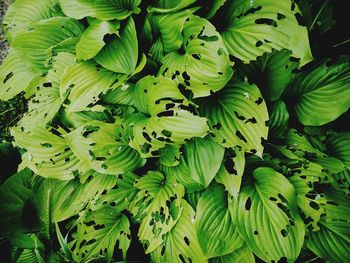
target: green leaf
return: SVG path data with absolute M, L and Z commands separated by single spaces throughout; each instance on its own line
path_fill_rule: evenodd
M 222 90 L 208 98 L 202 99 L 199 102 L 201 109 L 203 115 L 208 117 L 208 122 L 211 129 L 215 135 L 214 140 L 226 147 L 241 146 L 247 152 L 251 152 L 261 157 L 263 151 L 263 147 L 261 143 L 262 138 L 267 140 L 268 128 L 266 124 L 268 116 L 266 105 L 258 88 L 254 85 L 250 85 L 247 83 L 240 83 L 238 84 L 230 84 Z
M 133 202 L 134 209 L 133 207 L 132 213 L 137 221 L 141 222 L 138 234 L 140 240 L 144 245 L 146 254 L 150 253 L 159 247 L 164 241 L 164 236 L 173 228 L 180 218 L 183 208 L 181 205 L 181 201 L 184 194 L 184 187 L 176 182 L 175 178 L 170 176 L 165 177 L 161 172 L 149 171 L 146 175 L 142 177 L 136 182 L 135 187 L 139 189 L 136 197 Z
M 136 31 L 135 24 L 132 18 L 129 18 L 126 23 L 124 27 L 121 28 L 120 32 L 120 36 L 116 35 L 111 36 L 112 40 L 105 45 L 95 58 L 97 62 L 107 69 L 118 73 L 122 73 L 129 74 L 133 73 L 137 65 L 138 55 L 138 46 L 137 35 Z
M 320 230 L 316 232 L 311 232 L 309 241 L 307 244 L 308 248 L 314 253 L 329 262 L 342 262 L 350 256 L 350 252 L 349 247 L 350 243 L 349 212 L 350 214 L 349 198 L 342 193 L 334 190 L 331 190 L 325 195 L 328 200 L 326 210 L 326 216 L 325 220 L 320 221 Z
M 247 245 L 245 243 L 242 247 L 237 250 L 231 253 L 220 257 L 214 258 L 209 262 L 214 263 L 234 263 L 238 262 L 243 263 L 255 263 L 255 260 L 254 255 Z
M 142 113 L 131 114 L 127 120 L 129 126 L 132 127 L 133 136 L 130 145 L 140 153 L 142 157 L 159 156 L 158 150 L 169 144 L 183 144 L 188 139 L 195 137 L 204 137 L 207 133 L 208 128 L 205 118 L 194 115 L 193 110 L 194 106 L 184 97 L 178 89 L 174 81 L 161 76 L 157 77 L 147 76 L 138 81 L 135 87 L 135 99 L 137 109 Z
M 25 114 L 20 121 L 20 126 L 28 127 L 40 125 L 49 123 L 55 116 L 61 107 L 62 101 L 59 88 L 60 86 L 60 80 L 66 68 L 71 65 L 75 64 L 75 58 L 73 54 L 63 52 L 59 52 L 57 56 L 53 58 L 53 68 L 49 70 L 47 76 L 42 78 L 40 85 L 36 87 L 38 90 L 33 98 L 29 101 L 28 106 L 28 113 Z
M 223 186 L 217 184 L 213 184 L 208 188 L 200 198 L 196 210 L 195 227 L 200 244 L 206 257 L 209 258 L 221 256 L 231 253 L 242 246 L 244 242 L 236 229 L 236 227 L 232 221 L 231 215 L 228 206 L 228 196 Z
M 69 133 L 64 136 L 69 146 L 73 152 L 86 167 L 97 171 L 104 174 L 122 174 L 128 171 L 132 171 L 142 166 L 146 162 L 140 157 L 139 153 L 128 145 L 129 142 L 124 130 L 122 122 L 117 120 L 115 123 L 107 123 L 99 121 L 91 121 Z
M 3 21 L 3 25 L 6 32 L 7 39 L 11 43 L 14 38 L 19 34 L 26 31 L 30 28 L 33 23 L 56 16 L 60 16 L 62 14 L 58 5 L 59 0 L 50 0 L 36 1 L 34 2 L 30 0 L 22 0 L 20 1 L 16 1 L 12 3 L 7 11 Z
M 113 35 L 113 34 L 117 35 L 120 27 L 120 21 L 102 21 L 94 19 L 90 19 L 89 22 L 89 27 L 85 30 L 76 46 L 76 54 L 77 59 L 87 60 L 92 58 L 96 56 L 105 45 L 104 38 L 107 35 Z
M 72 112 L 83 111 L 93 104 L 97 103 L 100 95 L 105 93 L 109 90 L 116 88 L 121 84 L 126 81 L 127 77 L 124 75 L 115 73 L 107 70 L 95 63 L 91 62 L 81 62 L 67 68 L 61 80 L 60 93 L 63 100 L 66 98 L 68 99 L 67 111 L 68 115 Z
M 27 91 L 31 84 L 39 75 L 38 73 L 31 68 L 11 49 L 7 57 L 5 58 L 0 67 L 0 100 L 8 100 L 12 98 L 18 94 L 23 91 Z
M 63 138 L 42 126 L 38 126 L 25 129 L 22 127 L 16 127 L 11 130 L 11 134 L 15 139 L 15 144 L 20 147 L 25 149 L 27 152 L 22 157 L 25 166 L 26 166 L 32 170 L 37 174 L 46 178 L 53 178 L 63 180 L 69 180 L 74 178 L 74 174 L 85 169 L 83 165 L 70 149 L 68 144 Z
M 60 0 L 60 4 L 63 12 L 68 16 L 79 20 L 85 17 L 92 17 L 96 18 L 100 20 L 115 20 L 113 19 L 121 20 L 125 19 L 133 14 L 136 14 L 140 12 L 140 8 L 137 7 L 141 2 L 141 0 Z
M 181 153 L 180 148 L 179 146 L 172 145 L 168 145 L 161 149 L 160 150 L 160 157 L 159 159 L 161 164 L 166 166 L 170 166 L 171 167 L 176 166 L 180 164 L 180 157 Z
M 286 133 L 288 129 L 289 119 L 289 113 L 286 105 L 284 101 L 282 100 L 278 100 L 274 102 L 272 102 L 268 105 L 269 115 L 269 136 L 272 138 L 284 138 Z
M 284 49 L 288 49 L 292 51 L 294 57 L 301 59 L 301 65 L 305 65 L 312 60 L 312 56 L 309 43 L 307 28 L 303 26 L 301 13 L 295 3 L 291 0 L 282 1 L 276 0 L 257 0 L 250 2 L 241 0 L 235 1 L 227 8 L 226 15 L 222 20 L 224 20 L 224 28 L 221 34 L 228 50 L 229 54 L 241 60 L 246 63 L 253 61 L 259 56 L 266 52 L 270 52 L 274 49 L 279 50 Z
M 231 150 L 228 150 L 223 162 L 215 178 L 216 182 L 220 183 L 224 185 L 226 190 L 235 198 L 236 198 L 240 190 L 242 178 L 245 166 L 245 160 L 244 151 L 237 147 Z
M 220 35 L 212 24 L 205 19 L 195 16 L 191 16 L 185 22 L 182 33 L 183 37 L 182 45 L 180 49 L 169 53 L 164 56 L 162 60 L 162 66 L 159 72 L 166 77 L 171 78 L 182 85 L 182 89 L 187 89 L 193 93 L 194 98 L 208 96 L 212 93 L 218 91 L 224 87 L 230 79 L 233 73 L 231 66 L 225 46 Z
M 215 0 L 213 1 L 204 1 L 208 3 L 204 3 L 209 6 L 205 8 L 208 9 L 209 9 L 209 11 L 206 15 L 207 20 L 208 19 L 211 19 L 218 11 L 227 1 L 228 0 Z
M 223 159 L 225 148 L 211 140 L 208 136 L 205 138 L 195 138 L 188 142 L 183 148 L 183 153 L 180 158 L 180 165 L 173 167 L 164 167 L 163 169 L 166 174 L 174 175 L 179 182 L 185 186 L 188 192 L 192 192 L 200 190 L 209 186 L 209 185 L 219 170 Z
M 302 72 L 297 75 L 290 84 L 286 92 L 287 101 L 297 99 L 294 110 L 299 122 L 305 125 L 316 126 L 320 126 L 328 123 L 334 120 L 347 111 L 350 105 L 350 61 L 340 61 L 339 63 L 329 66 L 325 63 L 310 72 Z
M 32 196 L 32 191 L 30 181 L 32 177 L 32 173 L 29 169 L 25 169 L 15 174 L 9 178 L 2 184 L 0 186 L 0 214 L 1 218 L 0 231 L 0 235 L 3 236 L 16 232 L 23 230 L 28 230 L 22 222 L 22 216 L 24 207 L 28 200 L 30 200 Z
M 121 87 L 116 89 L 110 90 L 104 95 L 102 97 L 102 102 L 109 104 L 114 104 L 127 105 L 134 106 L 135 104 L 135 97 L 134 95 L 135 85 L 131 83 L 123 83 Z
M 30 30 L 17 35 L 13 40 L 12 46 L 17 55 L 23 60 L 29 63 L 33 70 L 35 70 L 39 72 L 46 71 L 50 65 L 48 60 L 52 55 L 52 50 L 56 47 L 63 45 L 66 41 L 79 38 L 83 30 L 83 26 L 77 21 L 73 19 L 65 17 L 55 17 L 33 23 Z
M 187 202 L 183 200 L 181 204 L 183 211 L 178 221 L 174 227 L 165 235 L 164 239 L 164 243 L 153 252 L 151 254 L 152 261 L 157 263 L 166 262 L 182 263 L 185 262 L 207 262 L 207 261 L 199 244 L 197 235 L 195 230 L 194 223 L 195 213 L 191 206 Z
M 74 251 L 73 252 L 73 257 L 76 262 L 87 262 L 96 259 L 103 258 L 107 260 L 113 259 L 112 258 L 115 246 L 122 250 L 123 258 L 126 259 L 126 253 L 130 245 L 131 240 L 130 223 L 127 217 L 111 207 L 107 206 L 99 210 L 91 212 L 88 212 L 77 221 L 77 228 L 76 239 L 72 242 L 76 242 Z
M 350 169 L 349 167 L 345 167 L 347 168 L 343 171 L 337 174 L 334 174 L 333 177 L 334 179 L 333 186 L 338 189 L 344 193 L 348 195 L 350 194 Z
M 239 233 L 246 242 L 249 248 L 261 259 L 268 262 L 274 260 L 295 261 L 299 254 L 304 241 L 305 228 L 296 206 L 296 198 L 294 189 L 287 178 L 270 168 L 265 167 L 261 167 L 254 170 L 252 177 L 253 182 L 244 185 L 238 196 L 237 201 L 232 199 L 231 208 L 231 213 Z
M 175 12 L 180 10 L 191 5 L 192 4 L 198 0 L 157 0 L 154 6 L 151 6 L 147 8 L 147 11 L 150 13 L 155 12 L 160 13 L 164 13 Z
M 259 87 L 263 96 L 265 100 L 270 101 L 274 101 L 278 100 L 290 81 L 294 75 L 294 71 L 298 68 L 299 64 L 298 62 L 299 60 L 292 57 L 292 52 L 289 50 L 283 49 L 279 51 L 274 50 L 270 53 L 265 53 L 261 56 L 257 57 L 257 60 L 249 64 L 240 63 L 236 66 L 240 76 L 248 76 L 249 82 L 254 83 Z

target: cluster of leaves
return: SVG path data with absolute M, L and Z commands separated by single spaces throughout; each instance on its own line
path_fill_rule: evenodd
M 0 100 L 8 100 L 21 93 L 28 99 L 28 110 L 11 131 L 15 146 L 21 150 L 21 161 L 18 172 L 7 178 L 0 187 L 0 241 L 8 251 L 6 260 L 18 262 L 108 262 L 139 259 L 133 250 L 139 243 L 145 253 L 142 261 L 163 262 L 254 262 L 258 258 L 267 262 L 292 262 L 316 256 L 332 262 L 341 262 L 350 256 L 349 214 L 350 210 L 350 133 L 330 130 L 327 125 L 349 110 L 350 104 L 350 60 L 345 56 L 334 62 L 328 60 L 312 62 L 308 33 L 322 34 L 332 27 L 332 8 L 327 1 L 320 9 L 305 1 L 298 1 L 300 8 L 293 0 L 218 0 L 214 1 L 178 0 L 143 1 L 139 0 L 16 0 L 3 21 L 11 50 L 0 68 Z M 0 147 L 1 155 L 14 154 L 11 145 L 5 144 Z M 314 26 L 322 13 L 324 28 Z

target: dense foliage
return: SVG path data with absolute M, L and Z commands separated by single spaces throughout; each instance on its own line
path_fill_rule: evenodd
M 324 48 L 319 42 L 334 26 L 332 1 L 254 0 L 161 0 L 155 1 L 123 0 L 17 0 L 10 7 L 4 19 L 3 25 L 11 48 L 0 68 L 0 99 L 6 101 L 20 96 L 28 99 L 28 110 L 18 116 L 19 122 L 10 130 L 13 141 L 0 144 L 1 169 L 0 202 L 0 228 L 1 262 L 116 262 L 120 261 L 163 262 L 310 262 L 316 260 L 343 262 L 350 257 L 350 133 L 344 122 L 342 130 L 335 129 L 350 108 L 350 59 L 345 55 L 332 60 L 322 55 Z

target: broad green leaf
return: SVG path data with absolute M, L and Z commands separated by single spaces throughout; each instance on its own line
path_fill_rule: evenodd
M 334 190 L 330 190 L 325 194 L 328 200 L 326 208 L 326 216 L 324 220 L 320 221 L 320 231 L 310 233 L 310 238 L 307 244 L 308 248 L 317 255 L 329 262 L 342 262 L 350 256 L 350 241 L 349 214 L 350 213 L 349 198 L 342 193 Z
M 32 195 L 32 191 L 30 181 L 32 177 L 32 173 L 29 169 L 25 169 L 15 174 L 9 178 L 2 184 L 0 186 L 0 214 L 1 218 L 0 231 L 0 235 L 3 236 L 14 233 L 15 232 L 27 230 L 25 226 L 22 221 L 23 210 L 27 202 L 31 199 Z
M 181 154 L 180 147 L 175 145 L 168 145 L 161 149 L 160 150 L 160 157 L 159 159 L 161 164 L 167 166 L 171 167 L 176 166 L 180 164 L 180 156 Z
M 215 258 L 210 261 L 212 263 L 237 263 L 235 262 L 244 263 L 255 263 L 255 260 L 254 255 L 247 245 L 245 243 L 242 247 L 229 254 L 219 257 Z
M 142 177 L 136 182 L 135 187 L 139 189 L 136 197 L 133 202 L 134 209 L 133 207 L 132 213 L 137 221 L 141 223 L 138 234 L 140 241 L 144 244 L 146 254 L 150 253 L 159 247 L 164 241 L 164 237 L 175 225 L 181 216 L 183 208 L 181 205 L 181 201 L 184 194 L 184 187 L 176 182 L 175 178 L 170 176 L 165 177 L 161 172 L 149 171 L 146 175 Z
M 350 132 L 340 132 L 342 133 L 335 134 L 328 137 L 325 142 L 328 154 L 331 156 L 336 158 L 340 160 L 349 167 L 350 167 Z
M 135 105 L 135 98 L 134 93 L 135 85 L 131 83 L 125 83 L 119 88 L 118 88 L 108 91 L 104 96 L 103 94 L 102 99 L 101 99 L 103 103 L 112 104 L 128 105 L 133 106 Z
M 209 9 L 208 13 L 206 14 L 206 18 L 209 19 L 211 19 L 216 13 L 227 1 L 228 0 L 216 0 L 212 1 L 204 1 L 206 2 L 205 4 L 209 6 L 204 8 Z
M 86 108 L 98 102 L 100 95 L 119 86 L 126 80 L 126 76 L 109 71 L 97 64 L 92 62 L 81 62 L 67 68 L 61 80 L 60 92 L 62 100 L 68 99 L 67 111 L 68 115 L 72 112 L 82 111 L 88 109 Z
M 60 0 L 60 4 L 63 12 L 68 16 L 79 20 L 85 17 L 92 17 L 96 18 L 100 20 L 112 20 L 116 19 L 118 20 L 122 20 L 128 17 L 133 14 L 136 14 L 140 12 L 140 8 L 137 7 L 141 2 L 141 0 Z
M 113 259 L 112 258 L 115 246 L 121 250 L 122 250 L 123 258 L 126 259 L 126 253 L 130 245 L 131 240 L 130 223 L 127 217 L 112 207 L 106 205 L 106 207 L 92 212 L 88 212 L 77 221 L 77 228 L 76 239 L 72 242 L 76 242 L 75 250 L 73 252 L 73 257 L 76 262 L 88 262 L 97 259 L 103 258 L 107 260 Z
M 345 167 L 347 168 L 343 171 L 337 174 L 335 174 L 333 175 L 334 181 L 333 183 L 334 187 L 338 189 L 344 193 L 348 195 L 350 195 L 350 169 L 349 167 Z
M 96 210 L 96 209 L 104 207 L 107 205 L 109 205 L 120 211 L 122 211 L 125 209 L 131 212 L 133 207 L 132 203 L 138 192 L 138 189 L 134 185 L 138 177 L 134 173 L 128 172 L 118 176 L 116 184 L 110 189 L 105 189 L 106 191 L 102 193 L 100 197 L 92 204 L 90 205 L 90 209 Z
M 11 49 L 7 57 L 5 58 L 0 67 L 0 100 L 8 100 L 12 98 L 18 94 L 23 91 L 27 91 L 31 84 L 39 75 L 38 73 L 31 68 Z
M 199 242 L 203 250 L 204 254 L 207 258 L 222 256 L 230 253 L 241 247 L 244 243 L 243 239 L 240 236 L 232 220 L 228 205 L 228 196 L 223 186 L 217 184 L 213 184 L 208 188 L 200 198 L 196 210 L 195 227 Z
M 128 125 L 132 127 L 133 135 L 130 145 L 140 152 L 141 156 L 147 157 L 159 155 L 158 150 L 169 144 L 183 144 L 188 139 L 195 137 L 204 137 L 207 133 L 208 129 L 206 119 L 198 116 L 193 113 L 194 106 L 181 93 L 178 89 L 175 82 L 162 76 L 158 77 L 148 76 L 137 82 L 135 89 L 135 103 L 137 108 L 141 113 L 133 114 L 128 117 Z
M 122 174 L 128 171 L 132 171 L 142 166 L 146 162 L 140 157 L 139 153 L 128 145 L 129 142 L 122 124 L 120 120 L 118 120 L 114 123 L 107 123 L 99 121 L 91 121 L 67 134 L 64 137 L 72 151 L 86 167 L 97 171 L 104 174 Z
M 85 30 L 76 46 L 76 55 L 77 59 L 87 60 L 92 58 L 96 56 L 105 45 L 104 38 L 107 35 L 113 35 L 113 34 L 117 35 L 120 27 L 120 21 L 102 21 L 94 19 L 91 19 L 89 23 L 89 27 Z
M 29 101 L 28 106 L 28 113 L 20 120 L 20 125 L 26 127 L 35 126 L 49 123 L 54 117 L 60 109 L 62 102 L 59 89 L 60 85 L 60 80 L 66 68 L 71 65 L 75 64 L 75 58 L 73 54 L 61 52 L 54 58 L 53 68 L 49 70 L 47 76 L 42 78 L 40 86 L 36 86 L 38 90 L 33 98 Z
M 208 117 L 208 122 L 211 129 L 214 134 L 214 140 L 226 147 L 241 146 L 244 151 L 253 153 L 261 157 L 263 151 L 263 147 L 261 143 L 262 139 L 267 139 L 268 129 L 265 122 L 268 121 L 268 112 L 264 101 L 258 88 L 254 85 L 250 85 L 245 83 L 230 84 L 219 92 L 207 98 L 201 99 L 199 102 L 201 109 L 203 115 Z
M 231 66 L 225 46 L 220 35 L 212 24 L 205 19 L 195 16 L 190 16 L 185 22 L 182 33 L 183 37 L 182 45 L 180 49 L 169 53 L 164 56 L 162 60 L 162 66 L 159 73 L 174 80 L 182 85 L 181 88 L 192 92 L 194 97 L 203 97 L 208 96 L 212 93 L 218 91 L 224 87 L 230 79 L 233 73 Z
M 160 13 L 164 13 L 175 12 L 180 10 L 184 8 L 189 6 L 197 1 L 198 0 L 157 0 L 154 6 L 151 6 L 147 8 L 147 11 L 151 13 L 154 12 Z
M 298 68 L 299 64 L 298 62 L 299 60 L 292 57 L 292 52 L 289 50 L 283 49 L 279 51 L 275 50 L 270 53 L 265 53 L 257 58 L 253 63 L 247 64 L 241 63 L 237 64 L 237 68 L 239 75 L 243 77 L 247 76 L 250 83 L 255 83 L 259 87 L 263 96 L 265 100 L 270 101 L 274 101 L 278 100 L 292 78 L 294 74 L 293 72 Z
M 16 127 L 11 130 L 11 134 L 15 139 L 15 145 L 19 146 L 27 151 L 25 155 L 22 155 L 22 159 L 30 169 L 40 176 L 47 178 L 53 178 L 63 180 L 68 180 L 73 179 L 75 174 L 85 170 L 86 170 L 83 165 L 70 149 L 65 139 L 60 136 L 53 133 L 53 132 L 58 133 L 54 129 L 50 130 L 46 130 L 45 126 L 40 125 L 29 129 L 25 129 L 22 127 Z
M 183 153 L 180 157 L 180 163 L 178 166 L 170 167 L 162 167 L 165 174 L 173 175 L 176 177 L 177 181 L 184 185 L 187 191 L 190 192 L 198 191 L 209 186 L 209 185 L 219 170 L 223 159 L 225 148 L 213 141 L 208 137 L 204 138 L 195 138 L 188 142 L 183 148 Z
M 231 150 L 227 150 L 227 154 L 226 154 L 219 170 L 215 178 L 216 182 L 220 183 L 224 185 L 226 190 L 235 198 L 237 197 L 240 190 L 242 178 L 245 166 L 245 160 L 244 151 L 237 147 Z
M 3 25 L 6 32 L 7 38 L 11 44 L 13 39 L 16 35 L 26 31 L 30 28 L 33 23 L 56 16 L 60 16 L 62 14 L 58 5 L 59 0 L 45 0 L 37 1 L 33 2 L 32 0 L 17 0 L 12 3 L 7 11 L 3 21 Z
M 317 126 L 321 126 L 334 120 L 347 111 L 350 106 L 350 61 L 340 61 L 339 63 L 329 66 L 325 63 L 311 71 L 299 73 L 292 81 L 286 91 L 286 101 L 297 99 L 294 107 L 294 111 L 299 121 L 304 125 Z
M 325 183 L 330 181 L 331 179 L 327 173 L 325 173 L 323 167 L 315 163 L 298 161 L 299 162 L 293 162 L 289 165 L 287 165 L 289 180 L 294 187 L 296 192 L 297 198 L 297 203 L 303 214 L 305 224 L 309 230 L 319 230 L 319 225 L 318 223 L 321 217 L 325 212 L 324 206 L 327 200 L 325 199 L 324 194 L 322 187 L 319 187 L 321 183 Z
M 137 66 L 138 54 L 138 47 L 137 34 L 134 22 L 132 18 L 129 18 L 126 23 L 124 27 L 122 27 L 120 31 L 120 35 L 112 35 L 111 38 L 112 38 L 102 49 L 97 55 L 95 59 L 98 63 L 107 69 L 119 73 L 132 74 Z
M 157 263 L 166 262 L 182 263 L 185 262 L 197 262 L 199 263 L 207 261 L 199 244 L 197 235 L 195 229 L 194 223 L 195 217 L 195 212 L 187 202 L 183 200 L 181 204 L 183 211 L 178 221 L 174 227 L 165 235 L 164 239 L 164 243 L 153 252 L 151 254 L 152 261 Z
M 283 100 L 278 100 L 274 102 L 272 102 L 268 105 L 269 117 L 269 136 L 273 138 L 284 138 L 286 133 L 288 129 L 289 119 L 289 113 L 285 103 Z
M 65 17 L 55 17 L 39 21 L 32 25 L 30 30 L 17 35 L 13 40 L 12 46 L 17 55 L 23 60 L 29 63 L 33 70 L 40 72 L 47 71 L 49 64 L 48 60 L 52 55 L 52 50 L 56 47 L 58 47 L 66 41 L 73 39 L 78 39 L 82 33 L 83 27 L 79 22 L 73 19 Z M 63 51 L 62 49 L 57 51 Z
M 199 200 L 203 193 L 204 193 L 205 189 L 203 189 L 203 190 L 195 192 L 190 193 L 190 192 L 187 191 L 185 194 L 185 199 L 191 206 L 195 211 Z
M 282 175 L 267 167 L 261 167 L 254 170 L 252 177 L 253 182 L 248 183 L 242 187 L 237 200 L 232 200 L 231 207 L 231 213 L 239 233 L 243 238 L 253 253 L 266 262 L 282 260 L 294 262 L 299 254 L 304 241 L 305 227 L 296 207 L 296 198 L 295 191 L 292 184 Z
M 292 51 L 294 57 L 301 59 L 301 65 L 305 65 L 312 60 L 312 56 L 309 43 L 307 28 L 303 26 L 301 13 L 293 0 L 278 1 L 280 0 L 261 0 L 249 1 L 242 0 L 232 2 L 231 6 L 227 8 L 226 16 L 220 19 L 224 21 L 223 32 L 220 33 L 230 54 L 246 63 L 253 61 L 259 56 L 266 52 L 270 52 L 274 49 L 279 50 L 284 49 L 288 49 Z

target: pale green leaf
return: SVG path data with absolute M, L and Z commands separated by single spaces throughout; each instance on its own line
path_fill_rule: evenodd
M 245 243 L 242 247 L 229 254 L 225 255 L 220 257 L 214 258 L 209 262 L 214 263 L 238 263 L 236 262 L 243 263 L 255 263 L 255 260 L 254 255 L 247 245 Z

